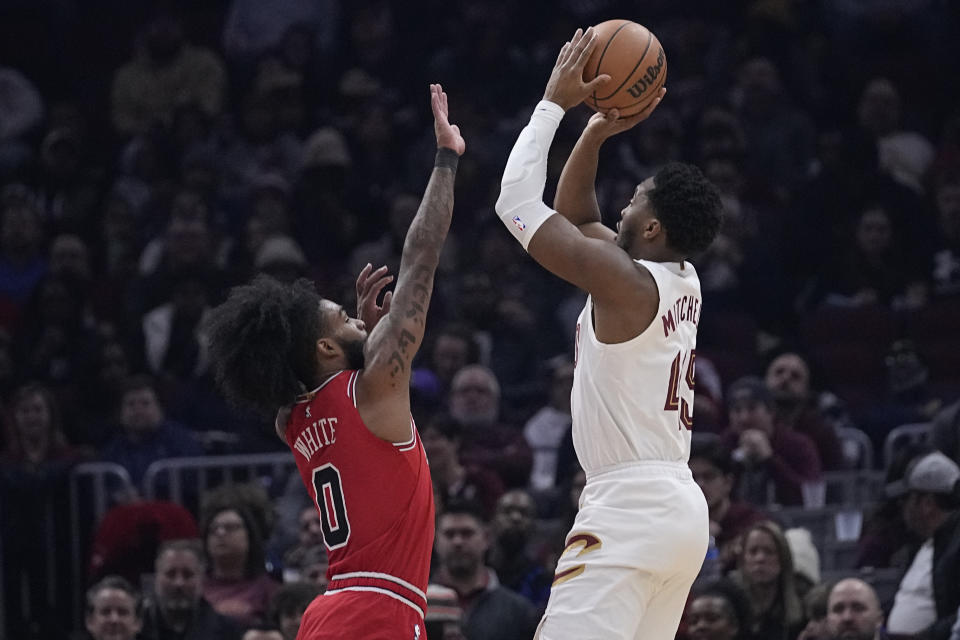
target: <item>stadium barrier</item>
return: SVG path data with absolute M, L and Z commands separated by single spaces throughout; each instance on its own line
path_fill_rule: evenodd
M 258 480 L 263 484 L 269 484 L 276 478 L 286 477 L 296 463 L 288 451 L 275 453 L 160 459 L 149 466 L 144 477 L 144 495 L 147 500 L 167 499 L 182 505 L 188 506 L 209 488 L 225 484 Z
M 110 497 L 118 491 L 130 496 L 134 495 L 135 491 L 128 472 L 121 465 L 110 462 L 89 462 L 77 465 L 71 472 L 69 478 L 69 518 L 71 538 L 71 577 L 73 586 L 72 620 L 76 623 L 83 620 L 86 571 L 84 564 L 93 531 L 115 500 Z M 53 579 L 50 584 L 57 584 Z

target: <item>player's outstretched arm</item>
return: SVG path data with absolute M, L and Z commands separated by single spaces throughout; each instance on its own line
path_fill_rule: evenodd
M 667 92 L 663 87 L 659 95 L 643 112 L 627 118 L 620 118 L 618 109 L 613 109 L 605 113 L 597 113 L 592 116 L 567 160 L 560 177 L 554 202 L 554 209 L 579 228 L 585 236 L 613 242 L 616 234 L 602 223 L 602 217 L 596 195 L 595 185 L 601 145 L 611 136 L 629 129 L 647 118 Z
M 496 210 L 502 221 L 535 260 L 556 275 L 591 293 L 595 298 L 615 300 L 635 289 L 637 273 L 633 262 L 627 254 L 614 243 L 588 238 L 566 218 L 556 215 L 542 200 L 546 177 L 547 155 L 558 125 L 567 109 L 579 103 L 609 76 L 601 76 L 590 83 L 582 82 L 582 69 L 596 41 L 591 28 L 585 33 L 579 29 L 561 51 L 549 81 L 542 101 L 537 105 L 529 123 L 519 135 L 506 164 Z
M 449 124 L 447 98 L 440 85 L 431 85 L 431 101 L 438 149 L 434 167 L 419 208 L 408 230 L 403 248 L 396 286 L 388 309 L 371 332 L 365 346 L 365 368 L 359 380 L 357 393 L 362 417 L 369 428 L 379 437 L 401 443 L 410 437 L 409 406 L 409 388 L 412 361 L 423 341 L 427 311 L 432 294 L 434 275 L 451 220 L 454 200 L 454 180 L 459 156 L 465 151 L 465 143 L 457 126 Z

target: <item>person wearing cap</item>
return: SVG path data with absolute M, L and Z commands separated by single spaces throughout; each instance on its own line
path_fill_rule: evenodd
M 773 487 L 773 500 L 782 505 L 803 505 L 802 484 L 820 479 L 821 466 L 816 447 L 810 438 L 803 434 L 780 426 L 775 422 L 775 407 L 773 395 L 763 381 L 755 377 L 744 377 L 732 382 L 727 394 L 729 426 L 720 439 L 723 444 L 733 450 L 733 459 L 741 464 L 739 495 L 745 501 L 761 505 L 769 502 L 769 487 Z
M 958 490 L 960 467 L 940 451 L 920 455 L 910 463 L 903 478 L 887 485 L 885 490 L 888 496 L 900 499 L 902 516 L 909 530 L 922 542 L 914 551 L 908 568 L 900 583 L 888 619 L 888 630 L 892 637 L 906 636 L 934 640 L 948 640 L 960 603 L 960 500 Z

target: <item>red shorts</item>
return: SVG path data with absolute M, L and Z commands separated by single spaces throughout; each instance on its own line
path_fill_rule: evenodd
M 385 595 L 369 592 L 342 592 L 334 594 L 317 596 L 303 614 L 297 640 L 426 640 L 426 631 L 423 620 L 419 613 L 407 604 Z

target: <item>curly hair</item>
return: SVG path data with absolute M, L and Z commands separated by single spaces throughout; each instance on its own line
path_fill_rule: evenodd
M 669 163 L 654 175 L 654 188 L 648 192 L 647 196 L 667 234 L 667 244 L 685 257 L 700 253 L 708 248 L 720 230 L 722 219 L 722 204 L 718 190 L 696 166 L 682 163 Z
M 309 280 L 301 279 L 288 286 L 262 274 L 248 284 L 233 288 L 227 300 L 212 311 L 206 328 L 210 341 L 210 356 L 217 385 L 230 403 L 239 409 L 250 410 L 266 418 L 272 418 L 278 407 L 289 404 L 312 383 L 317 366 L 315 342 L 325 333 L 319 315 L 320 297 Z
M 749 637 L 754 617 L 750 600 L 744 589 L 728 578 L 719 578 L 695 585 L 691 595 L 691 602 L 701 597 L 715 597 L 720 598 L 726 602 L 729 608 L 728 613 L 732 615 L 738 627 L 738 632 L 734 640 L 738 640 Z
M 246 567 L 246 577 L 254 577 L 265 572 L 266 543 L 271 534 L 274 521 L 274 514 L 268 497 L 263 488 L 253 484 L 226 484 L 210 491 L 203 497 L 201 506 L 200 529 L 205 556 L 209 557 L 208 544 L 213 522 L 217 515 L 226 511 L 235 511 L 243 522 L 248 538 L 248 551 Z

